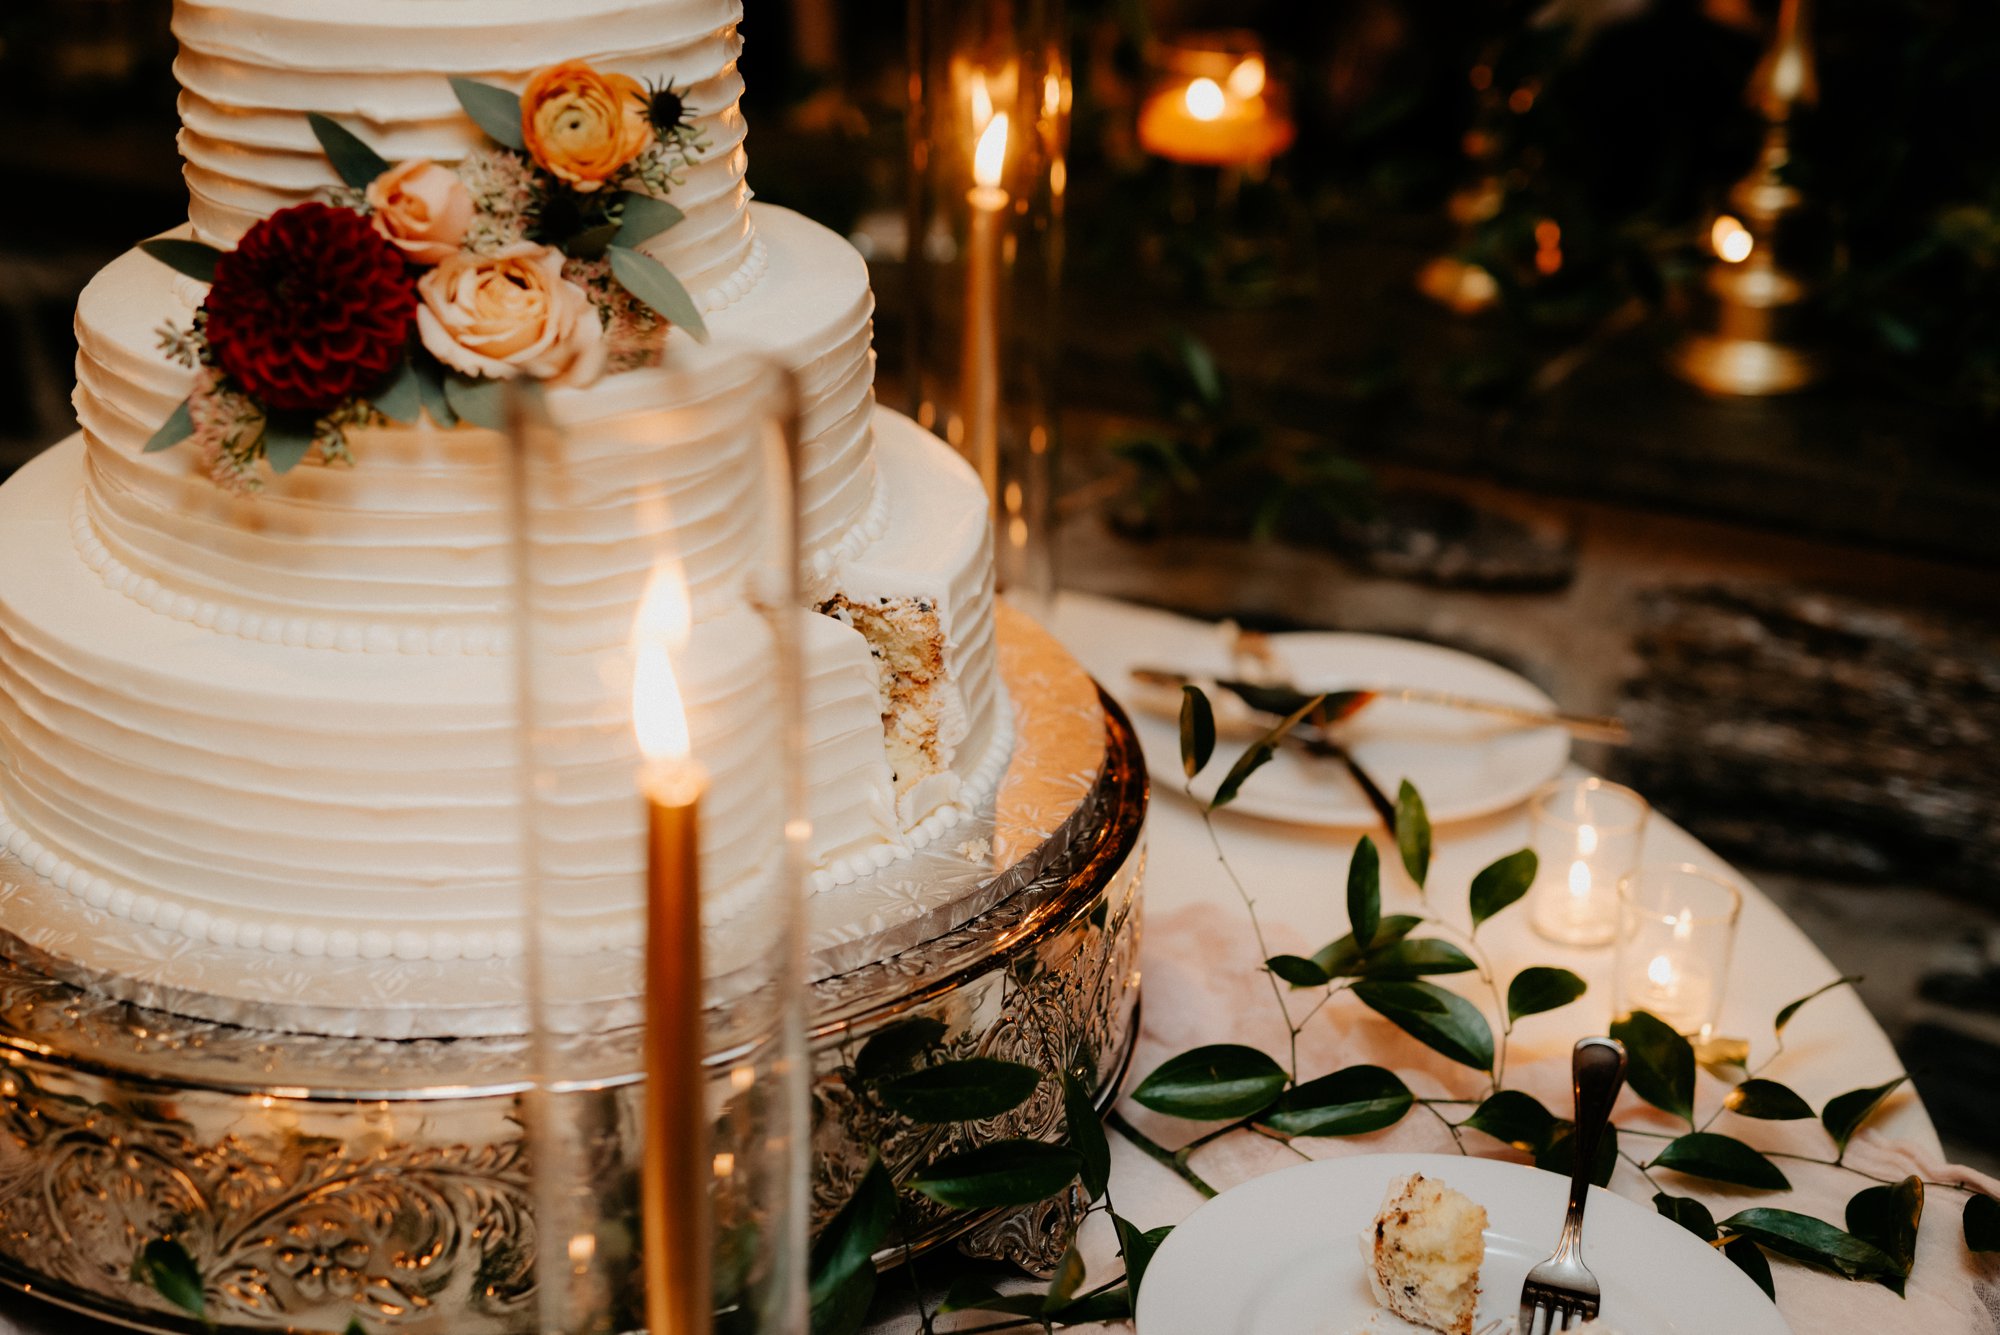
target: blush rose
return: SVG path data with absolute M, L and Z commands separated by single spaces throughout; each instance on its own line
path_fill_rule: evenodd
M 469 375 L 505 380 L 526 373 L 560 385 L 584 386 L 595 381 L 604 368 L 606 350 L 601 318 L 584 290 L 563 277 L 564 256 L 554 248 L 519 241 L 490 256 L 458 251 L 418 279 L 417 321 L 422 345 L 447 365 Z
M 394 167 L 371 182 L 365 191 L 376 231 L 419 264 L 436 265 L 459 250 L 472 223 L 475 205 L 471 193 L 452 171 L 431 161 L 417 158 Z

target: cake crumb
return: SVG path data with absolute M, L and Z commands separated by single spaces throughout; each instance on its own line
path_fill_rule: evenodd
M 974 838 L 958 844 L 957 853 L 968 860 L 976 862 L 984 861 L 992 851 L 990 841 L 984 838 Z

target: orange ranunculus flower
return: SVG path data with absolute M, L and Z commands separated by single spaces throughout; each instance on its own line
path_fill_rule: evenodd
M 572 60 L 540 70 L 533 76 L 521 96 L 523 131 L 526 148 L 538 164 L 579 191 L 596 191 L 647 148 L 655 140 L 642 84 L 623 73 L 601 74 L 582 61 Z

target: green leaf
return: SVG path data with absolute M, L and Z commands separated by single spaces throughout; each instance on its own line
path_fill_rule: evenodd
M 1877 1086 L 1854 1090 L 1829 1100 L 1821 1114 L 1822 1123 L 1843 1156 L 1852 1137 L 1892 1093 L 1908 1080 L 1908 1075 L 1901 1075 L 1892 1080 Z
M 1610 1036 L 1624 1043 L 1628 1054 L 1627 1083 L 1642 1099 L 1691 1123 L 1695 1076 L 1695 1061 L 1692 1046 L 1674 1028 L 1647 1011 L 1637 1011 L 1612 1023 Z
M 1353 995 L 1411 1036 L 1456 1062 L 1484 1071 L 1492 1070 L 1494 1050 L 1490 1025 L 1477 1008 L 1460 996 L 1425 981 L 1393 981 L 1368 979 L 1353 985 Z
M 1312 957 L 1312 961 L 1331 977 L 1348 976 L 1364 956 L 1351 933 L 1325 946 Z M 1378 952 L 1400 941 L 1425 920 L 1415 915 L 1396 914 L 1383 917 L 1378 924 L 1373 949 Z
M 1172 1230 L 1172 1225 L 1143 1232 L 1119 1215 L 1112 1215 L 1124 1263 L 1128 1285 L 1135 1300 L 1140 1290 L 1144 1275 L 1157 1249 Z
M 1980 1252 L 2000 1252 L 2000 1202 L 1989 1196 L 1975 1193 L 1969 1196 L 1964 1209 L 1963 1224 L 1964 1241 L 1969 1250 Z
M 874 1274 L 873 1255 L 883 1246 L 893 1224 L 897 1208 L 896 1190 L 888 1172 L 878 1158 L 871 1155 L 867 1169 L 850 1197 L 830 1221 L 812 1247 L 810 1263 L 811 1304 L 816 1309 L 827 1303 L 859 1273 Z
M 364 189 L 378 177 L 390 169 L 390 163 L 371 147 L 339 123 L 320 113 L 308 112 L 307 118 L 317 140 L 335 171 L 348 186 L 357 189 Z
M 1488 1097 L 1461 1125 L 1473 1128 L 1525 1152 L 1538 1153 L 1546 1147 L 1557 1129 L 1558 1121 L 1538 1100 L 1523 1092 L 1512 1090 L 1501 1090 Z
M 1407 872 L 1421 889 L 1425 884 L 1432 852 L 1432 830 L 1424 803 L 1417 789 L 1406 779 L 1401 782 L 1396 805 L 1395 835 L 1403 864 Z
M 458 416 L 451 407 L 446 388 L 447 373 L 442 365 L 426 354 L 413 354 L 409 362 L 416 375 L 423 409 L 436 425 L 445 430 L 458 425 Z
M 343 1335 L 368 1335 L 365 1327 L 358 1317 L 350 1318 L 348 1325 L 344 1328 Z
M 1852 1279 L 1870 1279 L 1895 1273 L 1895 1262 L 1874 1245 L 1861 1240 L 1835 1226 L 1797 1212 L 1769 1207 L 1755 1207 L 1738 1213 L 1720 1222 L 1722 1231 L 1749 1239 L 1765 1248 L 1809 1265 L 1829 1270 Z
M 1316 696 L 1276 724 L 1242 753 L 1227 774 L 1209 805 L 1211 811 L 1222 808 L 1234 800 L 1247 779 L 1271 759 L 1280 743 L 1325 697 Z
M 141 453 L 151 454 L 172 448 L 188 438 L 194 430 L 191 414 L 191 400 L 184 400 L 148 440 Z
M 1379 855 L 1372 840 L 1364 834 L 1357 843 L 1350 861 L 1347 880 L 1347 908 L 1354 941 L 1365 952 L 1373 946 L 1380 922 L 1380 878 Z
M 626 290 L 676 326 L 686 330 L 698 342 L 707 342 L 707 332 L 705 323 L 698 307 L 679 279 L 657 260 L 627 246 L 613 244 L 608 249 L 613 275 Z
M 296 467 L 312 451 L 317 424 L 313 420 L 289 414 L 267 414 L 262 441 L 266 459 L 274 473 L 282 475 Z
M 1414 1095 L 1394 1072 L 1374 1065 L 1357 1065 L 1314 1079 L 1286 1092 L 1260 1119 L 1263 1124 L 1284 1134 L 1298 1136 L 1339 1136 L 1360 1134 L 1385 1128 L 1399 1121 L 1414 1104 Z
M 1295 987 L 1325 986 L 1332 978 L 1313 960 L 1293 955 L 1280 955 L 1272 957 L 1265 962 L 1267 969 L 1281 979 Z
M 924 1125 L 986 1120 L 1010 1111 L 1029 1099 L 1043 1077 L 1034 1067 L 988 1057 L 972 1057 L 924 1067 L 881 1083 L 878 1088 L 881 1099 L 890 1109 Z
M 1474 971 L 1478 966 L 1464 951 L 1449 941 L 1429 937 L 1392 942 L 1368 952 L 1348 971 L 1353 975 L 1376 979 L 1396 979 Z
M 1089 1090 L 1073 1072 L 1065 1072 L 1062 1078 L 1067 1139 L 1079 1155 L 1081 1162 L 1080 1177 L 1087 1195 L 1093 1201 L 1102 1198 L 1107 1187 L 1111 1164 L 1111 1152 L 1105 1132 Z
M 1725 1099 L 1724 1108 L 1741 1116 L 1765 1120 L 1791 1120 L 1810 1119 L 1816 1115 L 1807 1102 L 1788 1087 L 1777 1082 L 1754 1077 L 1740 1082 Z
M 1532 849 L 1522 849 L 1499 859 L 1477 873 L 1472 882 L 1469 897 L 1472 927 L 1475 932 L 1481 924 L 1521 899 L 1532 885 L 1538 870 L 1538 856 Z
M 449 405 L 456 418 L 470 425 L 496 431 L 505 431 L 506 415 L 504 382 L 496 379 L 476 378 L 453 373 L 445 377 L 444 386 Z
M 1728 1136 L 1707 1132 L 1692 1132 L 1669 1142 L 1652 1161 L 1654 1166 L 1669 1168 L 1685 1174 L 1730 1184 L 1770 1190 L 1789 1190 L 1789 1181 L 1772 1161 L 1745 1143 Z
M 560 247 L 566 255 L 579 260 L 593 260 L 603 258 L 610 245 L 620 241 L 621 223 L 606 221 L 580 229 L 561 243 Z
M 1182 687 L 1183 695 L 1180 713 L 1180 752 L 1185 776 L 1192 781 L 1212 758 L 1216 740 L 1216 728 L 1212 705 L 1203 691 L 1192 683 Z
M 1567 1177 L 1571 1175 L 1574 1163 L 1574 1123 L 1566 1119 L 1558 1119 L 1545 1146 L 1534 1154 L 1535 1167 Z M 1596 1160 L 1592 1167 L 1591 1182 L 1601 1187 L 1608 1185 L 1616 1167 L 1617 1159 L 1618 1125 L 1609 1122 L 1604 1128 L 1598 1146 Z
M 409 425 L 417 422 L 423 409 L 423 396 L 420 376 L 411 360 L 406 358 L 375 393 L 370 397 L 374 408 L 384 416 L 400 424 Z
M 1683 1227 L 1705 1242 L 1715 1242 L 1720 1236 L 1711 1212 L 1701 1201 L 1690 1197 L 1678 1197 L 1662 1192 L 1654 1194 L 1653 1201 L 1658 1213 Z
M 1190 333 L 1182 332 L 1177 339 L 1183 364 L 1189 383 L 1202 406 L 1214 410 L 1222 404 L 1226 392 L 1220 369 L 1208 347 Z
M 141 251 L 181 273 L 204 283 L 213 283 L 217 264 L 224 252 L 205 243 L 179 238 L 163 238 L 143 241 L 138 247 Z
M 1775 1286 L 1769 1262 L 1755 1242 L 1746 1237 L 1733 1237 L 1723 1245 L 1722 1250 L 1725 1256 L 1758 1285 L 1768 1298 L 1775 1302 Z
M 1283 1089 L 1287 1078 L 1283 1069 L 1265 1053 L 1247 1046 L 1223 1044 L 1199 1047 L 1170 1059 L 1145 1078 L 1132 1092 L 1133 1099 L 1153 1111 L 1192 1120 L 1225 1120 L 1249 1116 L 1267 1107 Z
M 909 1180 L 908 1187 L 951 1209 L 981 1209 L 1034 1204 L 1058 1193 L 1075 1180 L 1081 1168 L 1081 1157 L 1071 1148 L 1029 1140 L 999 1140 L 933 1162 Z
M 1784 1006 L 1777 1014 L 1774 1021 L 1774 1031 L 1781 1035 L 1786 1027 L 1804 1005 L 1820 996 L 1841 986 L 1862 982 L 1862 975 L 1847 975 L 1826 984 Z
M 634 247 L 663 233 L 682 222 L 685 216 L 682 210 L 665 200 L 641 193 L 627 191 L 622 193 L 622 221 L 613 242 L 621 246 Z
M 987 1311 L 1026 1317 L 1040 1317 L 1046 1300 L 1042 1294 L 1031 1292 L 1007 1295 L 1000 1294 L 987 1282 L 972 1276 L 961 1276 L 952 1283 L 936 1311 L 941 1314 L 963 1311 Z
M 1058 1310 L 1070 1302 L 1086 1279 L 1086 1267 L 1073 1242 L 1064 1252 L 1050 1280 L 1050 1286 L 1043 1300 L 1042 1311 L 1051 1312 Z
M 1526 1016 L 1555 1010 L 1571 1003 L 1585 993 L 1587 985 L 1581 977 L 1568 970 L 1546 966 L 1532 966 L 1519 972 L 1508 986 L 1507 1009 L 1510 1022 Z
M 449 82 L 460 104 L 481 130 L 501 146 L 518 151 L 526 151 L 521 105 L 518 95 L 508 90 L 461 76 L 453 76 Z
M 863 1045 L 854 1062 L 855 1074 L 863 1080 L 876 1081 L 908 1071 L 924 1053 L 936 1047 L 945 1037 L 948 1027 L 943 1021 L 930 1017 L 919 1016 L 898 1021 L 877 1030 Z
M 194 1259 L 182 1244 L 170 1237 L 151 1240 L 140 1251 L 134 1264 L 134 1277 L 151 1287 L 170 1303 L 198 1318 L 205 1317 L 206 1305 L 204 1281 Z
M 1103 1292 L 1083 1296 L 1056 1309 L 1045 1312 L 1045 1319 L 1055 1324 L 1066 1325 L 1097 1324 L 1131 1320 L 1133 1315 L 1133 1296 L 1128 1286 L 1121 1285 Z
M 1850 1234 L 1877 1247 L 1899 1268 L 1897 1274 L 1877 1277 L 1877 1282 L 1903 1297 L 1905 1284 L 1913 1266 L 1918 1230 L 1924 1206 L 1924 1187 L 1920 1178 L 1912 1175 L 1893 1185 L 1872 1186 L 1857 1193 L 1846 1205 L 1845 1220 Z

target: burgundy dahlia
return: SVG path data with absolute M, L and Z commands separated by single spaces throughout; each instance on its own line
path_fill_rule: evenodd
M 416 309 L 416 292 L 403 255 L 357 211 L 306 202 L 280 211 L 250 228 L 235 250 L 220 257 L 206 307 L 206 337 L 219 364 L 243 391 L 271 410 L 322 413 L 381 383 L 403 354 Z

